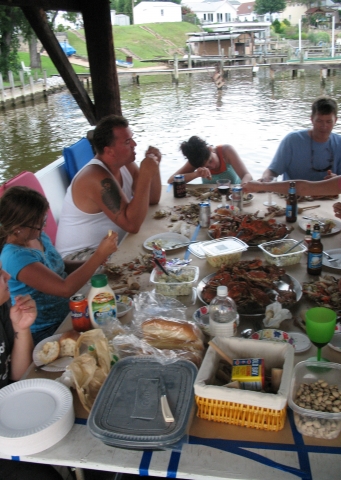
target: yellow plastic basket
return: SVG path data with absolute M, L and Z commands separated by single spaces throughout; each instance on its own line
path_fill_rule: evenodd
M 198 408 L 197 413 L 198 417 L 206 420 L 235 425 L 270 431 L 278 431 L 284 428 L 286 417 L 286 408 L 279 410 L 246 405 L 230 402 L 206 398 L 195 396 L 196 402 Z

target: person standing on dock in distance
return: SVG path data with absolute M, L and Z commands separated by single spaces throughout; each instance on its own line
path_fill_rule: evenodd
M 321 96 L 314 101 L 312 105 L 312 112 L 311 116 L 312 128 L 290 133 L 282 140 L 274 157 L 270 165 L 264 172 L 260 181 L 264 181 L 271 176 L 283 175 L 283 180 L 295 180 L 300 179 L 314 181 L 318 181 L 330 178 L 335 175 L 341 175 L 341 136 L 333 133 L 332 130 L 337 120 L 337 112 L 338 108 L 335 100 L 327 96 Z
M 214 183 L 219 179 L 229 179 L 232 184 L 238 184 L 250 181 L 252 177 L 236 151 L 231 145 L 223 145 L 215 147 L 210 146 L 203 140 L 197 136 L 192 136 L 189 140 L 181 143 L 180 148 L 184 156 L 189 160 L 168 179 L 168 183 L 173 183 L 175 175 L 184 174 L 186 184 L 196 178 L 202 178 L 202 183 Z
M 100 120 L 93 133 L 93 145 L 97 153 L 94 158 L 83 167 L 74 178 L 66 193 L 57 232 L 56 247 L 63 257 L 86 248 L 95 248 L 109 229 L 117 232 L 120 243 L 127 232 L 132 233 L 138 232 L 146 216 L 149 206 L 159 203 L 161 192 L 161 181 L 159 164 L 161 160 L 161 153 L 157 148 L 149 146 L 139 168 L 135 162 L 135 142 L 127 120 L 122 116 L 110 115 Z

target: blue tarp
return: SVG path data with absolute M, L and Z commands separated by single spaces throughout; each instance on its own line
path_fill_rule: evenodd
M 68 42 L 64 41 L 65 42 L 59 42 L 60 45 L 62 49 L 67 56 L 70 56 L 76 53 L 76 51 Z

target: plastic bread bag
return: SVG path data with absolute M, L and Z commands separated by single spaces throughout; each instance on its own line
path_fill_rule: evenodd
M 203 335 L 200 329 L 195 323 L 175 318 L 170 318 L 158 316 L 153 316 L 141 322 L 140 327 L 141 328 L 140 333 L 143 339 L 150 345 L 156 348 L 161 349 L 174 350 L 197 351 L 201 352 L 204 350 Z
M 180 302 L 173 297 L 160 295 L 154 292 L 142 292 L 138 295 L 134 296 L 134 305 L 135 307 L 134 324 L 140 324 L 145 320 L 154 316 L 177 318 L 185 320 L 186 318 L 186 307 Z
M 75 348 L 75 358 L 66 369 L 72 373 L 74 384 L 81 402 L 86 411 L 90 412 L 92 406 L 99 390 L 108 374 L 110 370 L 113 359 L 111 348 L 106 337 L 101 329 L 94 329 L 89 331 L 82 333 L 77 341 Z
M 112 340 L 112 344 L 115 351 L 120 359 L 130 356 L 152 356 L 156 357 L 159 362 L 162 363 L 166 361 L 177 360 L 178 356 L 175 352 L 171 351 L 163 351 L 149 345 L 145 340 L 141 339 L 131 333 L 130 335 L 121 335 L 117 336 Z

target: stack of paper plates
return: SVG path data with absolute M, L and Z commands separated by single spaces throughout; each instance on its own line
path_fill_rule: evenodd
M 70 430 L 74 423 L 73 399 L 70 390 L 62 384 L 52 380 L 44 379 L 33 379 L 20 381 L 0 389 L 0 452 L 12 456 L 28 455 L 40 452 L 52 446 L 62 439 Z

